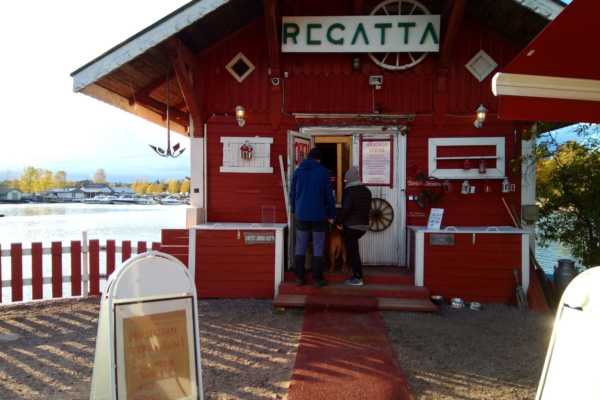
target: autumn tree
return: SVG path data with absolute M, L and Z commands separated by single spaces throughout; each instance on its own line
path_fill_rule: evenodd
M 586 266 L 600 265 L 600 200 L 600 139 L 600 129 L 598 125 L 578 125 L 579 140 L 561 143 L 550 135 L 540 138 L 537 149 L 539 160 L 537 166 L 537 189 L 540 208 L 540 219 L 538 223 L 542 243 L 550 241 L 560 241 Z
M 39 170 L 31 166 L 27 166 L 24 170 L 19 180 L 19 191 L 27 193 L 32 193 L 36 191 L 37 187 L 37 183 L 39 179 Z
M 94 183 L 106 183 L 107 181 L 107 177 L 104 169 L 100 168 L 96 170 L 96 171 L 93 178 Z
M 180 191 L 180 185 L 179 181 L 175 180 L 176 179 L 172 179 L 168 181 L 167 190 L 170 193 L 179 193 Z
M 62 171 L 57 171 L 54 175 L 54 187 L 59 189 L 63 189 L 67 186 L 66 172 L 61 170 Z
M 181 193 L 189 193 L 190 191 L 190 181 L 189 179 L 185 179 L 181 184 L 179 189 Z

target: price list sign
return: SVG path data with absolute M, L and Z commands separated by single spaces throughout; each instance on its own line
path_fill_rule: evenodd
M 367 185 L 376 186 L 392 186 L 393 169 L 392 164 L 393 157 L 392 150 L 392 138 L 387 139 L 363 139 L 361 145 L 361 168 L 362 182 Z

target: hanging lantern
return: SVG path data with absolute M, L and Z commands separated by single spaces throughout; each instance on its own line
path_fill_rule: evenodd
M 240 155 L 242 159 L 248 161 L 252 160 L 254 150 L 250 143 L 246 141 L 240 148 Z

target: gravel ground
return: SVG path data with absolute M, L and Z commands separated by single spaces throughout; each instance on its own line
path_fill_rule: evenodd
M 390 312 L 383 313 L 395 349 L 401 365 L 407 375 L 409 384 L 416 399 L 432 399 L 441 400 L 452 399 L 471 400 L 480 399 L 509 400 L 534 398 L 543 365 L 548 342 L 550 338 L 553 320 L 552 316 L 533 313 L 523 313 L 512 307 L 497 305 L 488 305 L 483 311 L 455 310 L 448 307 L 444 308 L 440 315 Z
M 98 300 L 83 300 L 39 303 L 25 307 L 0 308 L 0 400 L 32 399 L 57 400 L 88 399 L 95 345 L 98 311 Z M 270 301 L 243 300 L 239 301 L 214 300 L 199 302 L 199 314 L 205 399 L 245 399 L 252 400 L 285 398 L 295 358 L 303 319 L 302 312 L 290 311 L 283 313 L 273 313 Z

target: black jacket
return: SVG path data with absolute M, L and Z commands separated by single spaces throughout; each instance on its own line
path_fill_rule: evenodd
M 342 209 L 337 213 L 336 223 L 346 226 L 369 225 L 369 215 L 371 207 L 371 202 L 372 196 L 370 190 L 364 185 L 345 187 L 342 198 Z

